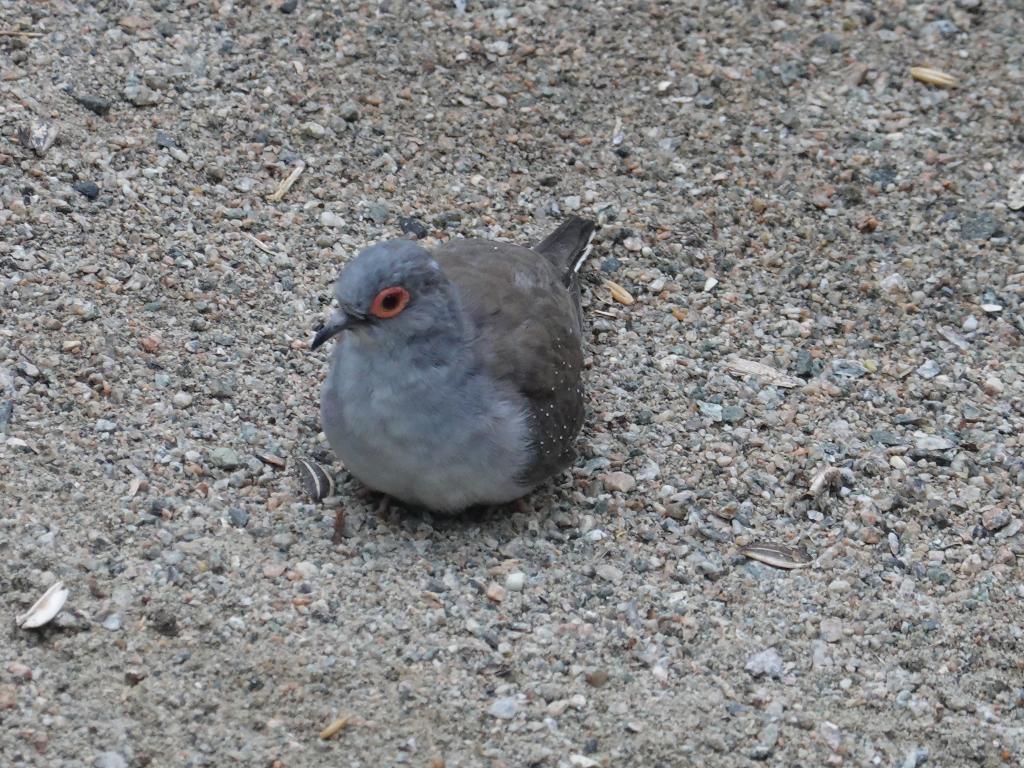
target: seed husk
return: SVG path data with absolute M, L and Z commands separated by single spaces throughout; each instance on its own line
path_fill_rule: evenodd
M 634 303 L 634 298 L 628 291 L 616 282 L 609 280 L 605 280 L 604 284 L 609 290 L 614 301 L 627 306 Z
M 788 570 L 806 567 L 811 563 L 811 558 L 805 551 L 800 548 L 778 543 L 759 541 L 743 547 L 739 550 L 739 554 L 774 567 Z
M 334 720 L 319 733 L 319 738 L 323 740 L 327 740 L 332 738 L 349 725 L 352 720 L 352 714 L 347 714 Z
M 258 459 L 264 463 L 270 465 L 280 468 L 286 467 L 286 460 L 272 453 L 261 451 L 257 451 L 255 454 Z
M 281 182 L 276 190 L 267 197 L 269 202 L 280 202 L 304 170 L 306 166 L 304 162 L 300 160 L 286 178 Z
M 299 479 L 308 495 L 316 502 L 320 502 L 334 493 L 334 481 L 330 474 L 316 462 L 309 459 L 297 459 L 295 463 Z
M 926 67 L 911 67 L 910 72 L 911 76 L 915 79 L 922 82 L 944 88 L 954 88 L 957 84 L 957 80 L 951 75 L 940 70 Z
M 16 622 L 21 629 L 32 629 L 42 627 L 53 619 L 65 604 L 69 591 L 64 586 L 61 580 L 54 584 L 23 614 L 17 617 Z
M 339 505 L 336 511 L 334 524 L 331 540 L 333 544 L 340 544 L 344 541 L 345 537 L 346 512 L 344 507 Z
M 783 388 L 793 388 L 801 386 L 805 383 L 800 379 L 785 373 L 767 365 L 758 362 L 736 357 L 732 357 L 725 361 L 726 368 L 731 371 L 743 375 L 754 375 L 766 383 Z

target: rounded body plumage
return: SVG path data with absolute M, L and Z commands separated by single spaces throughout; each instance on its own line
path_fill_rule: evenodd
M 344 269 L 335 288 L 341 312 L 318 336 L 314 346 L 335 335 L 339 336 L 321 398 L 322 425 L 333 450 L 360 483 L 399 500 L 440 512 L 455 512 L 470 506 L 502 504 L 520 497 L 545 480 L 565 469 L 576 458 L 573 446 L 583 422 L 582 335 L 576 267 L 588 250 L 593 224 L 573 218 L 535 249 L 481 240 L 453 240 L 433 253 L 407 241 L 390 241 L 368 248 Z

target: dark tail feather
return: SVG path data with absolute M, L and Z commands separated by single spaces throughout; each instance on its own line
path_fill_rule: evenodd
M 564 222 L 534 249 L 545 256 L 563 272 L 563 278 L 567 288 L 572 285 L 580 267 L 590 254 L 592 240 L 596 226 L 594 222 L 574 216 Z

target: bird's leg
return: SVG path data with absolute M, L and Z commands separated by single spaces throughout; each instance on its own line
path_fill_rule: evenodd
M 391 501 L 390 497 L 377 491 L 368 488 L 364 486 L 360 486 L 352 492 L 359 500 L 370 506 L 372 501 L 379 496 L 375 511 L 378 516 L 383 517 L 390 511 Z
M 339 505 L 335 515 L 334 526 L 332 536 L 332 543 L 337 545 L 341 543 L 345 537 L 344 529 L 346 520 L 345 510 L 344 507 Z

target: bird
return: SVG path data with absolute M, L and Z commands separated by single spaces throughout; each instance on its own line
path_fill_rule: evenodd
M 311 350 L 336 340 L 320 399 L 321 424 L 330 447 L 347 471 L 366 488 L 411 506 L 449 515 L 474 507 L 493 507 L 516 501 L 572 465 L 576 457 L 575 443 L 584 423 L 583 332 L 579 270 L 591 252 L 596 223 L 572 216 L 534 247 L 474 238 L 454 238 L 431 250 L 409 239 L 388 239 L 369 246 L 343 266 L 333 288 L 338 308 L 311 341 Z

